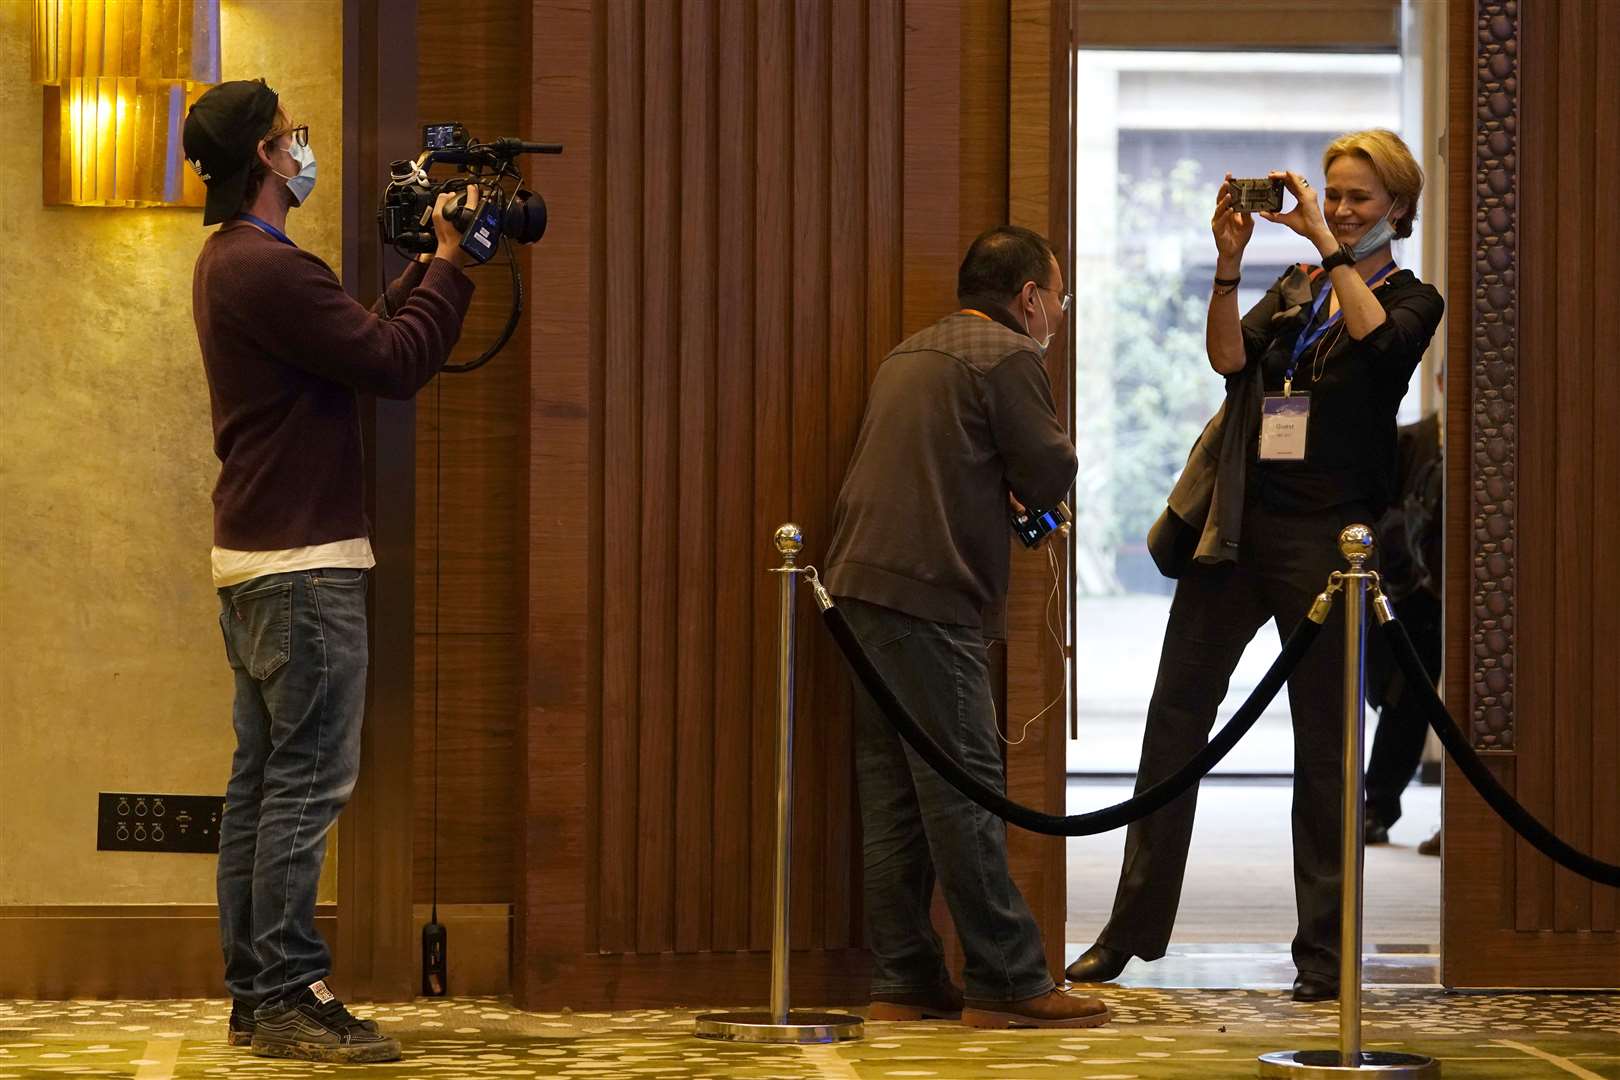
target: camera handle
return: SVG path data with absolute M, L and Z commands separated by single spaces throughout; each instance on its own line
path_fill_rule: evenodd
M 424 150 L 419 161 L 425 167 L 435 163 L 468 166 L 499 167 L 510 162 L 517 155 L 526 153 L 561 154 L 564 149 L 563 144 L 551 143 L 537 143 L 504 136 L 489 143 L 469 143 L 465 145 Z

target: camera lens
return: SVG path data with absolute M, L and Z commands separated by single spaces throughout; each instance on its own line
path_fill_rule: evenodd
M 523 244 L 531 244 L 540 240 L 545 231 L 547 223 L 547 211 L 543 198 L 536 193 L 520 190 L 515 195 L 505 211 L 502 224 L 503 232 L 514 241 Z

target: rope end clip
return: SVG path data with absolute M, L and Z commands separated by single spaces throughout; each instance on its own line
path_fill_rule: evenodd
M 821 582 L 815 566 L 807 566 L 801 572 L 812 589 L 819 611 L 825 612 L 834 606 L 834 602 L 828 591 Z

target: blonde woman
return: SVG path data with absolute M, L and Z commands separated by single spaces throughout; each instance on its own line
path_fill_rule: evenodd
M 1391 241 L 1411 235 L 1424 177 L 1399 136 L 1380 128 L 1340 136 L 1324 152 L 1325 189 L 1319 193 L 1298 173 L 1273 172 L 1295 199 L 1291 210 L 1261 215 L 1292 230 L 1316 248 L 1316 263 L 1291 267 L 1241 319 L 1236 294 L 1253 219 L 1237 209 L 1230 174 L 1219 190 L 1211 227 L 1218 255 L 1206 330 L 1207 359 L 1229 388 L 1217 448 L 1207 444 L 1215 494 L 1203 521 L 1179 517 L 1173 493 L 1161 540 L 1174 549 L 1159 565 L 1178 579 L 1147 722 L 1137 781 L 1139 791 L 1165 777 L 1205 744 L 1232 673 L 1248 641 L 1269 620 L 1285 635 L 1301 620 L 1333 570 L 1344 566 L 1335 541 L 1343 525 L 1374 522 L 1394 495 L 1397 409 L 1443 313 L 1439 292 L 1397 264 Z M 1293 838 L 1298 929 L 1293 944 L 1296 1000 L 1325 1000 L 1338 996 L 1343 632 L 1341 620 L 1331 620 L 1287 684 L 1295 739 Z M 1115 979 L 1133 956 L 1152 961 L 1164 955 L 1176 915 L 1196 808 L 1196 789 L 1129 829 L 1121 876 L 1110 920 L 1097 941 L 1066 972 L 1075 983 Z

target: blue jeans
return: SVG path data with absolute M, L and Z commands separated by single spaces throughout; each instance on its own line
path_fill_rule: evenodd
M 233 719 L 237 741 L 221 824 L 217 884 L 227 987 L 234 998 L 253 1007 L 270 1006 L 330 974 L 331 952 L 314 927 L 317 890 L 329 829 L 352 793 L 358 774 L 368 659 L 365 570 L 318 569 L 267 575 L 219 590 L 226 655 L 236 677 Z
M 962 796 L 907 746 L 857 682 L 855 746 L 863 835 L 867 943 L 873 955 L 872 994 L 887 995 L 927 991 L 948 980 L 941 943 L 930 919 L 930 904 L 937 876 L 966 956 L 963 975 L 967 998 L 998 1003 L 1042 995 L 1053 987 L 1038 926 L 1008 869 L 1005 823 Z M 985 640 L 976 628 L 937 624 L 859 600 L 842 598 L 837 602 L 892 689 L 917 720 L 966 770 L 997 790 L 1004 790 L 1003 758 L 996 731 Z

